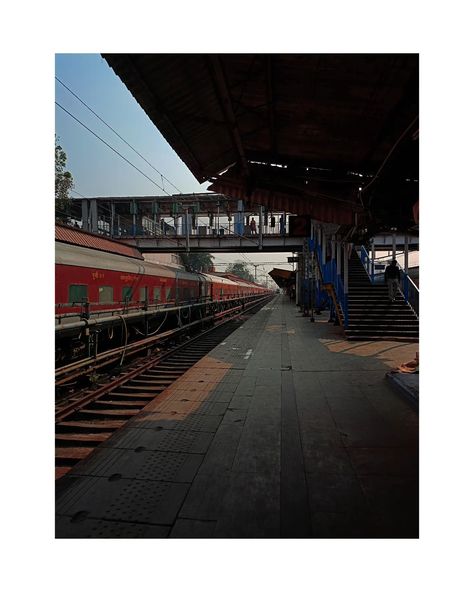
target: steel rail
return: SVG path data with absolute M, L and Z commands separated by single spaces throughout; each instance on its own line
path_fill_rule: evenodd
M 211 328 L 201 333 L 185 343 L 179 345 L 163 354 L 154 356 L 138 367 L 128 372 L 122 376 L 110 382 L 95 390 L 84 394 L 80 401 L 74 401 L 67 405 L 63 406 L 56 412 L 55 417 L 56 422 L 63 421 L 69 415 L 80 410 L 86 405 L 114 389 L 124 384 L 174 354 L 181 349 L 187 347 L 192 343 L 199 340 L 204 336 L 216 330 L 236 318 L 239 314 L 236 314 L 231 317 L 223 320 Z M 274 295 L 266 296 L 253 303 L 252 306 L 245 310 L 248 311 L 257 306 L 266 300 L 270 300 Z M 241 307 L 238 307 L 241 313 Z
M 136 353 L 170 337 L 177 335 L 191 327 L 199 325 L 203 323 L 210 322 L 237 310 L 242 310 L 241 304 L 239 306 L 224 310 L 212 315 L 197 320 L 177 328 L 166 331 L 155 336 L 145 338 L 137 342 L 125 346 L 121 346 L 101 353 L 96 356 L 87 358 L 59 368 L 55 372 L 56 386 L 60 386 L 69 382 L 87 372 L 100 368 L 112 362 L 116 358 L 122 356 L 124 351 L 126 356 Z M 248 310 L 248 304 L 252 305 L 261 301 L 268 296 L 264 296 L 247 304 L 246 310 Z

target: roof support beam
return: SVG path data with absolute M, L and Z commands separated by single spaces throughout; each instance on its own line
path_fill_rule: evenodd
M 249 169 L 233 109 L 231 99 L 220 60 L 219 56 L 215 55 L 210 55 L 209 60 L 214 81 L 217 87 L 219 101 L 224 115 L 230 127 L 232 138 L 241 162 L 242 168 L 246 176 L 249 176 Z
M 275 131 L 275 115 L 273 97 L 273 82 L 272 61 L 272 57 L 270 54 L 266 59 L 266 85 L 268 108 L 269 129 L 270 135 L 270 149 L 271 153 L 276 155 L 278 153 L 277 146 Z

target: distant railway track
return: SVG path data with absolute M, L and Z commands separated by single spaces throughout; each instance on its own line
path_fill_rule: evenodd
M 118 429 L 122 427 L 148 404 L 245 321 L 247 315 L 255 313 L 273 297 L 267 296 L 253 303 L 242 312 L 241 308 L 228 318 L 224 318 L 218 324 L 183 343 L 165 352 L 159 352 L 133 362 L 120 374 L 111 378 L 97 388 L 80 391 L 58 401 L 56 405 L 56 478 L 60 478 L 71 470 L 76 464 L 89 456 L 96 446 L 104 442 Z M 70 381 L 72 373 L 66 375 Z

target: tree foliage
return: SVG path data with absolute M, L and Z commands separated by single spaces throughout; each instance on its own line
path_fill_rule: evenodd
M 241 261 L 240 262 L 232 263 L 228 265 L 226 269 L 226 273 L 231 273 L 244 279 L 250 281 L 254 281 L 254 279 L 248 265 L 245 262 Z
M 198 272 L 205 272 L 210 270 L 213 266 L 213 262 L 214 256 L 209 253 L 181 253 L 180 257 L 183 264 L 187 269 Z
M 66 221 L 71 211 L 71 201 L 70 192 L 74 185 L 73 176 L 69 171 L 65 170 L 67 158 L 67 155 L 59 143 L 59 138 L 55 135 L 55 201 L 56 219 L 62 221 Z

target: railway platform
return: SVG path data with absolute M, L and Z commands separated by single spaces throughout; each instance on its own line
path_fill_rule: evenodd
M 204 357 L 59 482 L 56 499 L 56 538 L 308 538 L 416 538 L 418 534 L 418 415 L 416 409 L 393 389 L 386 377 L 388 371 L 413 358 L 419 344 L 396 341 L 359 342 L 347 341 L 324 313 L 311 324 L 284 295 L 279 295 Z

